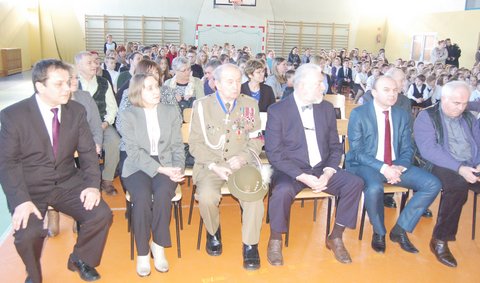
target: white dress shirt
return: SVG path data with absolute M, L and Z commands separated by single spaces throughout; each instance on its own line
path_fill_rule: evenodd
M 393 162 L 396 158 L 394 150 L 393 141 L 394 137 L 393 124 L 392 118 L 391 107 L 385 110 L 380 107 L 374 99 L 374 106 L 377 123 L 378 139 L 378 144 L 376 158 L 378 160 L 384 162 L 385 137 L 385 115 L 382 111 L 389 111 L 390 131 L 392 160 Z M 384 164 L 379 172 L 383 173 L 384 169 L 389 165 Z
M 108 84 L 108 88 L 105 95 L 106 109 L 106 113 L 104 117 L 101 117 L 101 119 L 111 125 L 113 124 L 118 111 L 118 107 L 110 84 Z M 98 85 L 96 75 L 92 80 L 88 81 L 80 75 L 79 78 L 83 90 L 89 92 L 92 97 L 98 89 Z
M 308 109 L 302 110 L 302 106 L 306 106 L 298 98 L 294 92 L 294 96 L 298 111 L 299 111 L 305 133 L 307 145 L 310 166 L 313 167 L 317 164 L 321 162 L 322 160 L 318 145 L 316 134 L 314 118 L 313 110 L 313 106 Z
M 57 107 L 52 107 L 48 105 L 42 101 L 38 94 L 35 95 L 35 96 L 38 106 L 46 127 L 50 140 L 52 146 L 53 146 L 52 125 L 54 114 L 51 110 L 53 108 L 58 108 L 58 119 L 60 123 L 61 121 L 61 108 L 59 104 Z
M 150 155 L 153 156 L 158 156 L 158 143 L 160 139 L 160 129 L 158 120 L 157 107 L 157 106 L 151 109 L 144 108 L 145 115 L 146 117 L 146 122 L 147 130 L 149 138 L 150 146 Z

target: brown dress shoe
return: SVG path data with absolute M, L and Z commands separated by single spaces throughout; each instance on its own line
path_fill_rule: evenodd
M 455 267 L 457 266 L 457 262 L 453 255 L 450 251 L 448 246 L 448 242 L 432 238 L 430 242 L 430 248 L 431 250 L 434 254 L 439 262 L 450 267 Z
M 331 239 L 328 237 L 326 241 L 326 247 L 334 253 L 336 259 L 340 262 L 345 264 L 350 263 L 352 262 L 351 258 L 348 252 L 345 247 L 342 239 L 341 238 L 337 238 Z
M 48 236 L 50 237 L 54 237 L 58 235 L 59 231 L 59 212 L 56 211 L 52 209 L 49 209 L 47 213 L 48 221 Z
M 282 244 L 282 240 L 278 240 L 272 239 L 273 240 L 269 240 L 267 250 L 267 258 L 269 263 L 274 266 L 281 266 L 283 265 Z
M 118 191 L 117 190 L 113 185 L 113 181 L 102 180 L 101 185 L 101 190 L 106 193 L 106 194 L 110 196 L 114 196 L 117 195 Z

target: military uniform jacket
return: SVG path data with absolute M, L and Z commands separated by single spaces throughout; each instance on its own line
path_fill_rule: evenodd
M 258 104 L 256 100 L 246 95 L 241 94 L 237 99 L 235 107 L 228 116 L 226 115 L 216 95 L 211 95 L 195 101 L 193 108 L 193 114 L 189 138 L 190 152 L 195 158 L 194 172 L 206 168 L 212 163 L 227 167 L 227 160 L 232 157 L 237 155 L 242 156 L 249 162 L 253 162 L 253 158 L 248 148 L 259 154 L 263 145 L 263 140 L 261 134 L 261 127 Z M 203 128 L 199 111 L 203 111 Z M 206 135 L 208 142 L 204 139 Z

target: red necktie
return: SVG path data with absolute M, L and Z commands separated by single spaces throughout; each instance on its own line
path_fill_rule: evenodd
M 51 111 L 52 111 L 54 115 L 52 121 L 52 145 L 53 151 L 55 158 L 57 157 L 58 141 L 59 137 L 59 133 L 60 123 L 58 117 L 58 108 L 52 108 Z
M 391 141 L 390 123 L 389 118 L 389 111 L 382 111 L 385 115 L 385 132 L 384 151 L 384 161 L 387 165 L 392 166 Z

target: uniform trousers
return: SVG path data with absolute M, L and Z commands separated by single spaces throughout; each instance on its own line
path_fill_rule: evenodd
M 141 256 L 148 255 L 150 250 L 149 243 L 151 235 L 153 236 L 153 242 L 163 247 L 171 247 L 171 241 L 169 228 L 170 224 L 172 203 L 171 201 L 175 194 L 177 183 L 172 181 L 168 176 L 158 173 L 152 178 L 142 171 L 138 171 L 127 177 L 123 178 L 126 188 L 130 195 L 133 206 L 132 211 L 132 224 L 135 235 L 135 240 L 137 248 L 137 255 Z
M 79 182 L 74 186 L 67 188 L 60 186 L 55 187 L 48 193 L 37 194 L 30 192 L 31 199 L 44 217 L 49 206 L 51 206 L 56 210 L 66 214 L 70 216 L 80 224 L 77 240 L 70 257 L 73 261 L 81 260 L 90 266 L 94 267 L 99 265 L 106 241 L 109 229 L 112 222 L 112 212 L 106 203 L 102 199 L 99 204 L 91 210 L 85 210 L 83 204 L 80 200 L 80 194 L 84 190 L 79 177 Z M 42 282 L 42 274 L 40 260 L 44 240 L 47 235 L 47 231 L 44 227 L 43 220 L 40 220 L 32 213 L 29 218 L 27 227 L 24 229 L 20 229 L 14 233 L 14 243 L 18 253 L 26 266 L 26 270 L 32 282 L 37 283 Z
M 356 225 L 359 202 L 364 185 L 362 179 L 350 173 L 343 170 L 338 170 L 331 178 L 327 184 L 327 189 L 323 192 L 339 197 L 338 205 L 336 215 L 336 223 L 353 229 Z M 272 179 L 272 195 L 270 196 L 269 209 L 270 226 L 272 231 L 279 233 L 283 233 L 287 232 L 287 226 L 290 215 L 290 208 L 297 194 L 307 186 L 279 170 L 275 170 Z M 322 167 L 305 173 L 314 175 L 318 177 L 323 173 Z
M 458 230 L 458 225 L 463 206 L 467 200 L 469 188 L 478 192 L 480 189 L 480 183 L 470 184 L 464 178 L 454 171 L 443 167 L 434 166 L 432 172 L 436 176 L 440 179 L 443 191 L 439 208 L 437 221 L 433 231 L 433 238 L 444 241 L 454 241 Z
M 214 235 L 217 231 L 220 223 L 219 209 L 219 205 L 221 198 L 221 187 L 225 184 L 225 180 L 221 179 L 217 174 L 205 167 L 198 170 L 199 166 L 198 164 L 194 171 L 194 182 L 197 187 L 195 197 L 199 204 L 199 208 L 201 216 L 205 224 L 206 229 L 210 235 Z M 249 245 L 258 244 L 260 236 L 262 221 L 264 214 L 264 205 L 263 200 L 248 202 L 239 200 L 242 210 L 242 240 L 244 244 Z

